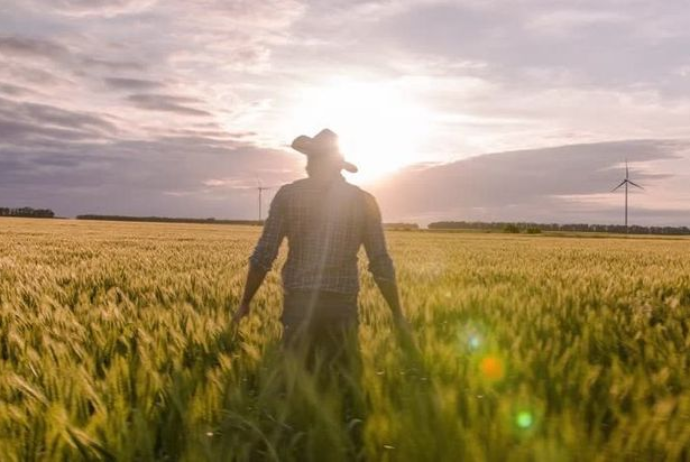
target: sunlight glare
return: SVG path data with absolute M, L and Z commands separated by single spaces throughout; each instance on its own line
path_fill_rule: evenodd
M 358 166 L 359 170 L 355 177 L 359 181 L 373 179 L 420 160 L 419 150 L 428 132 L 425 111 L 393 83 L 366 83 L 347 80 L 337 80 L 329 85 L 304 91 L 290 117 L 288 129 L 293 133 L 306 133 L 312 136 L 322 128 L 329 127 L 338 134 L 341 148 L 346 158 Z

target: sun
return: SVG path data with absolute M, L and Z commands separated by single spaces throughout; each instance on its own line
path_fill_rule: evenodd
M 420 160 L 420 149 L 428 133 L 428 119 L 423 108 L 393 82 L 360 82 L 344 79 L 340 79 L 319 87 L 306 89 L 300 95 L 290 113 L 287 130 L 312 136 L 323 128 L 330 128 L 338 134 L 341 149 L 347 159 L 358 166 L 359 172 L 352 177 L 363 182 L 375 179 Z

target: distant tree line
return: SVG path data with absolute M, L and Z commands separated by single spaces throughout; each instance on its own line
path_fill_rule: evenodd
M 445 221 L 428 224 L 429 229 L 459 229 L 482 230 L 494 230 L 515 233 L 523 232 L 528 233 L 538 233 L 544 231 L 591 232 L 610 233 L 626 233 L 626 227 L 622 225 L 580 224 L 553 224 L 521 222 L 481 222 L 459 221 Z M 674 235 L 690 235 L 690 228 L 684 226 L 680 227 L 664 226 L 646 226 L 632 225 L 628 227 L 628 233 L 635 234 Z
M 174 223 L 220 224 L 260 225 L 264 225 L 264 221 L 252 220 L 237 220 L 206 218 L 190 218 L 150 216 L 146 217 L 114 215 L 86 214 L 76 216 L 76 219 L 83 220 L 121 221 L 134 222 L 151 222 Z M 384 223 L 385 228 L 391 230 L 419 230 L 419 225 L 415 223 Z
M 413 230 L 417 230 L 419 229 L 419 225 L 415 223 L 384 223 L 383 225 L 385 229 L 392 230 L 407 230 L 405 231 Z
M 53 211 L 49 209 L 35 209 L 28 207 L 14 208 L 0 207 L 0 216 L 13 217 L 20 217 L 43 218 L 54 218 L 55 215 Z
M 141 222 L 183 223 L 214 224 L 231 224 L 254 225 L 258 225 L 263 224 L 263 221 L 251 220 L 230 220 L 210 218 L 194 218 L 164 217 L 153 216 L 143 217 L 133 216 L 111 215 L 85 214 L 75 217 L 79 220 L 91 220 L 114 221 Z

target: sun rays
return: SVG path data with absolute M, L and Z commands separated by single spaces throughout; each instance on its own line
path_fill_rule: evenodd
M 327 84 L 303 90 L 291 111 L 286 124 L 286 133 L 315 132 L 326 126 L 338 133 L 342 150 L 347 158 L 359 166 L 358 180 L 365 181 L 378 178 L 399 168 L 419 160 L 420 149 L 429 133 L 429 124 L 425 109 L 393 83 L 356 81 L 348 79 L 337 79 Z

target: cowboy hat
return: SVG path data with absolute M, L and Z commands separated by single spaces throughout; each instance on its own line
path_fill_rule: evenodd
M 310 157 L 323 157 L 327 156 L 340 163 L 341 167 L 347 171 L 355 174 L 359 170 L 355 165 L 349 162 L 345 161 L 338 145 L 338 138 L 335 132 L 325 128 L 312 138 L 304 135 L 298 136 L 292 143 L 291 147 L 301 153 Z

